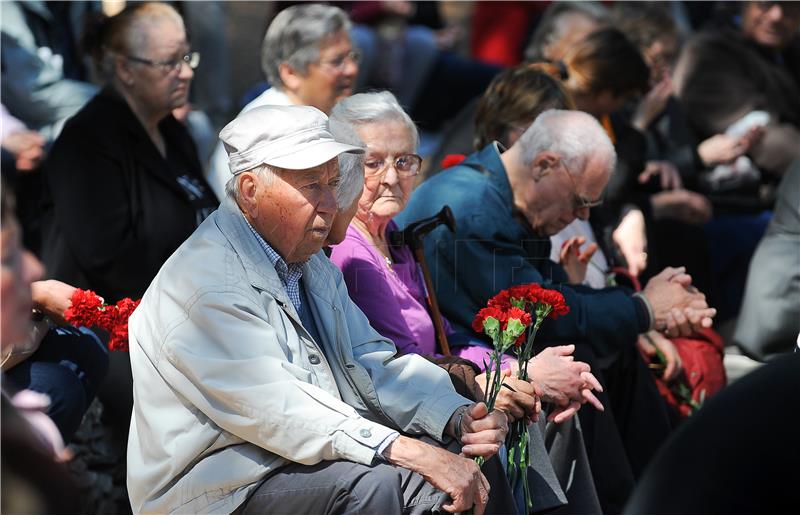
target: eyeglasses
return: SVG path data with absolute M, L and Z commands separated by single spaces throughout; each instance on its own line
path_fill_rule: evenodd
M 566 164 L 565 160 L 561 158 L 561 163 L 566 174 L 569 179 L 572 186 L 572 195 L 573 211 L 576 211 L 587 208 L 591 208 L 599 206 L 603 204 L 603 199 L 601 198 L 593 200 L 585 198 L 577 193 L 577 187 L 572 174 Z
M 160 61 L 153 60 L 132 56 L 125 56 L 128 60 L 159 68 L 165 73 L 169 73 L 180 70 L 183 64 L 186 63 L 192 70 L 196 69 L 200 61 L 200 52 L 189 52 L 181 57 L 173 59 Z
M 355 50 L 351 50 L 350 52 L 331 60 L 327 61 L 321 61 L 317 64 L 324 66 L 338 72 L 342 72 L 348 62 L 357 63 L 360 61 L 361 53 Z
M 393 162 L 395 170 L 400 177 L 407 178 L 416 176 L 419 172 L 421 167 L 422 159 L 418 154 L 405 154 L 396 157 Z M 365 171 L 365 176 L 370 177 L 380 176 L 388 170 L 388 161 L 384 159 L 375 159 L 367 158 L 364 163 Z

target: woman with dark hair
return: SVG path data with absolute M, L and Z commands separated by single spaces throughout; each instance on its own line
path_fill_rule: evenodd
M 574 109 L 574 103 L 559 81 L 559 69 L 555 66 L 543 63 L 521 65 L 505 70 L 495 77 L 477 104 L 475 116 L 475 128 L 474 149 L 481 149 L 495 140 L 507 148 L 511 146 L 539 114 L 549 109 Z
M 204 179 L 196 150 L 187 129 L 172 116 L 172 110 L 185 105 L 199 54 L 190 50 L 182 19 L 171 6 L 161 3 L 135 3 L 99 25 L 94 37 L 87 40 L 98 71 L 108 83 L 82 110 L 69 120 L 51 150 L 44 169 L 47 190 L 43 224 L 43 258 L 49 276 L 81 288 L 94 290 L 111 303 L 125 297 L 140 298 L 165 260 L 219 204 Z M 105 387 L 101 390 L 114 400 L 105 404 L 107 409 L 117 408 L 120 427 L 127 427 L 132 405 L 128 356 L 113 352 L 110 377 L 121 389 L 116 393 Z

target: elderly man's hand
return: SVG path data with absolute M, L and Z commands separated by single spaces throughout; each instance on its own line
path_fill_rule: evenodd
M 419 473 L 432 485 L 450 496 L 451 502 L 442 506 L 444 510 L 450 512 L 462 512 L 474 506 L 476 515 L 482 514 L 488 501 L 490 487 L 475 461 L 434 446 L 404 436 L 400 436 L 387 447 L 383 454 L 390 463 Z
M 588 364 L 575 360 L 571 355 L 574 351 L 574 344 L 565 346 L 547 347 L 537 354 L 530 362 L 528 373 L 532 380 L 541 390 L 543 400 L 554 403 L 559 406 L 566 406 L 573 400 L 580 399 L 584 381 L 580 374 L 591 370 Z
M 668 267 L 650 280 L 642 292 L 649 302 L 655 318 L 655 329 L 663 332 L 668 336 L 688 336 L 697 330 L 711 326 L 713 318 L 716 314 L 716 309 L 708 307 L 705 296 L 691 285 L 691 277 L 685 273 L 685 267 L 676 268 Z
M 575 349 L 574 345 L 547 347 L 534 357 L 529 366 L 529 374 L 533 382 L 542 390 L 542 399 L 555 404 L 557 408 L 549 413 L 548 420 L 557 423 L 564 422 L 574 415 L 584 403 L 589 402 L 598 410 L 604 411 L 604 407 L 592 391 L 602 392 L 603 388 L 591 372 L 590 366 L 584 362 L 576 361 L 572 355 Z
M 488 458 L 497 453 L 504 442 L 508 429 L 508 423 L 506 415 L 502 411 L 494 410 L 490 413 L 485 403 L 481 402 L 470 405 L 461 419 L 461 432 L 462 454 L 469 457 L 481 456 Z
M 511 422 L 525 417 L 529 423 L 537 421 L 541 410 L 541 392 L 537 392 L 537 388 L 533 383 L 513 377 L 511 369 L 504 369 L 502 373 L 502 383 L 508 387 L 501 388 L 495 402 L 495 409 L 505 413 Z M 482 373 L 475 378 L 485 397 L 486 393 L 483 389 L 487 386 L 486 373 Z M 490 380 L 487 384 L 493 384 Z

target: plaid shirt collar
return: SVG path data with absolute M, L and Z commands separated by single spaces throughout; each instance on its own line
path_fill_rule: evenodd
M 274 267 L 286 290 L 287 295 L 294 306 L 299 315 L 302 311 L 302 306 L 299 287 L 299 282 L 302 276 L 302 268 L 304 263 L 297 263 L 287 264 L 284 260 L 261 236 L 252 226 L 244 215 L 242 215 L 249 228 L 263 250 Z

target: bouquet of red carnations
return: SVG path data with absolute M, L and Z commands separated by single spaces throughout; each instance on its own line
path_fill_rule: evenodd
M 71 306 L 64 312 L 64 317 L 71 325 L 89 327 L 98 327 L 109 333 L 110 338 L 108 344 L 110 350 L 128 351 L 128 319 L 139 304 L 140 300 L 133 301 L 129 298 L 125 298 L 112 305 L 106 304 L 102 298 L 92 291 L 77 289 L 71 299 Z
M 569 310 L 562 294 L 556 291 L 543 288 L 536 283 L 511 287 L 500 292 L 489 300 L 486 308 L 481 309 L 475 317 L 472 326 L 475 331 L 485 333 L 492 339 L 493 351 L 490 357 L 490 363 L 485 364 L 487 375 L 487 405 L 491 411 L 502 386 L 501 361 L 503 354 L 510 351 L 516 355 L 518 363 L 518 378 L 529 382 L 528 365 L 534 353 L 533 342 L 540 326 L 545 318 L 556 318 L 567 314 Z M 511 423 L 506 441 L 506 447 L 508 455 L 508 476 L 513 487 L 521 480 L 528 509 L 532 508 L 532 501 L 528 486 L 526 470 L 529 462 L 528 449 L 528 435 L 526 419 L 522 418 Z

